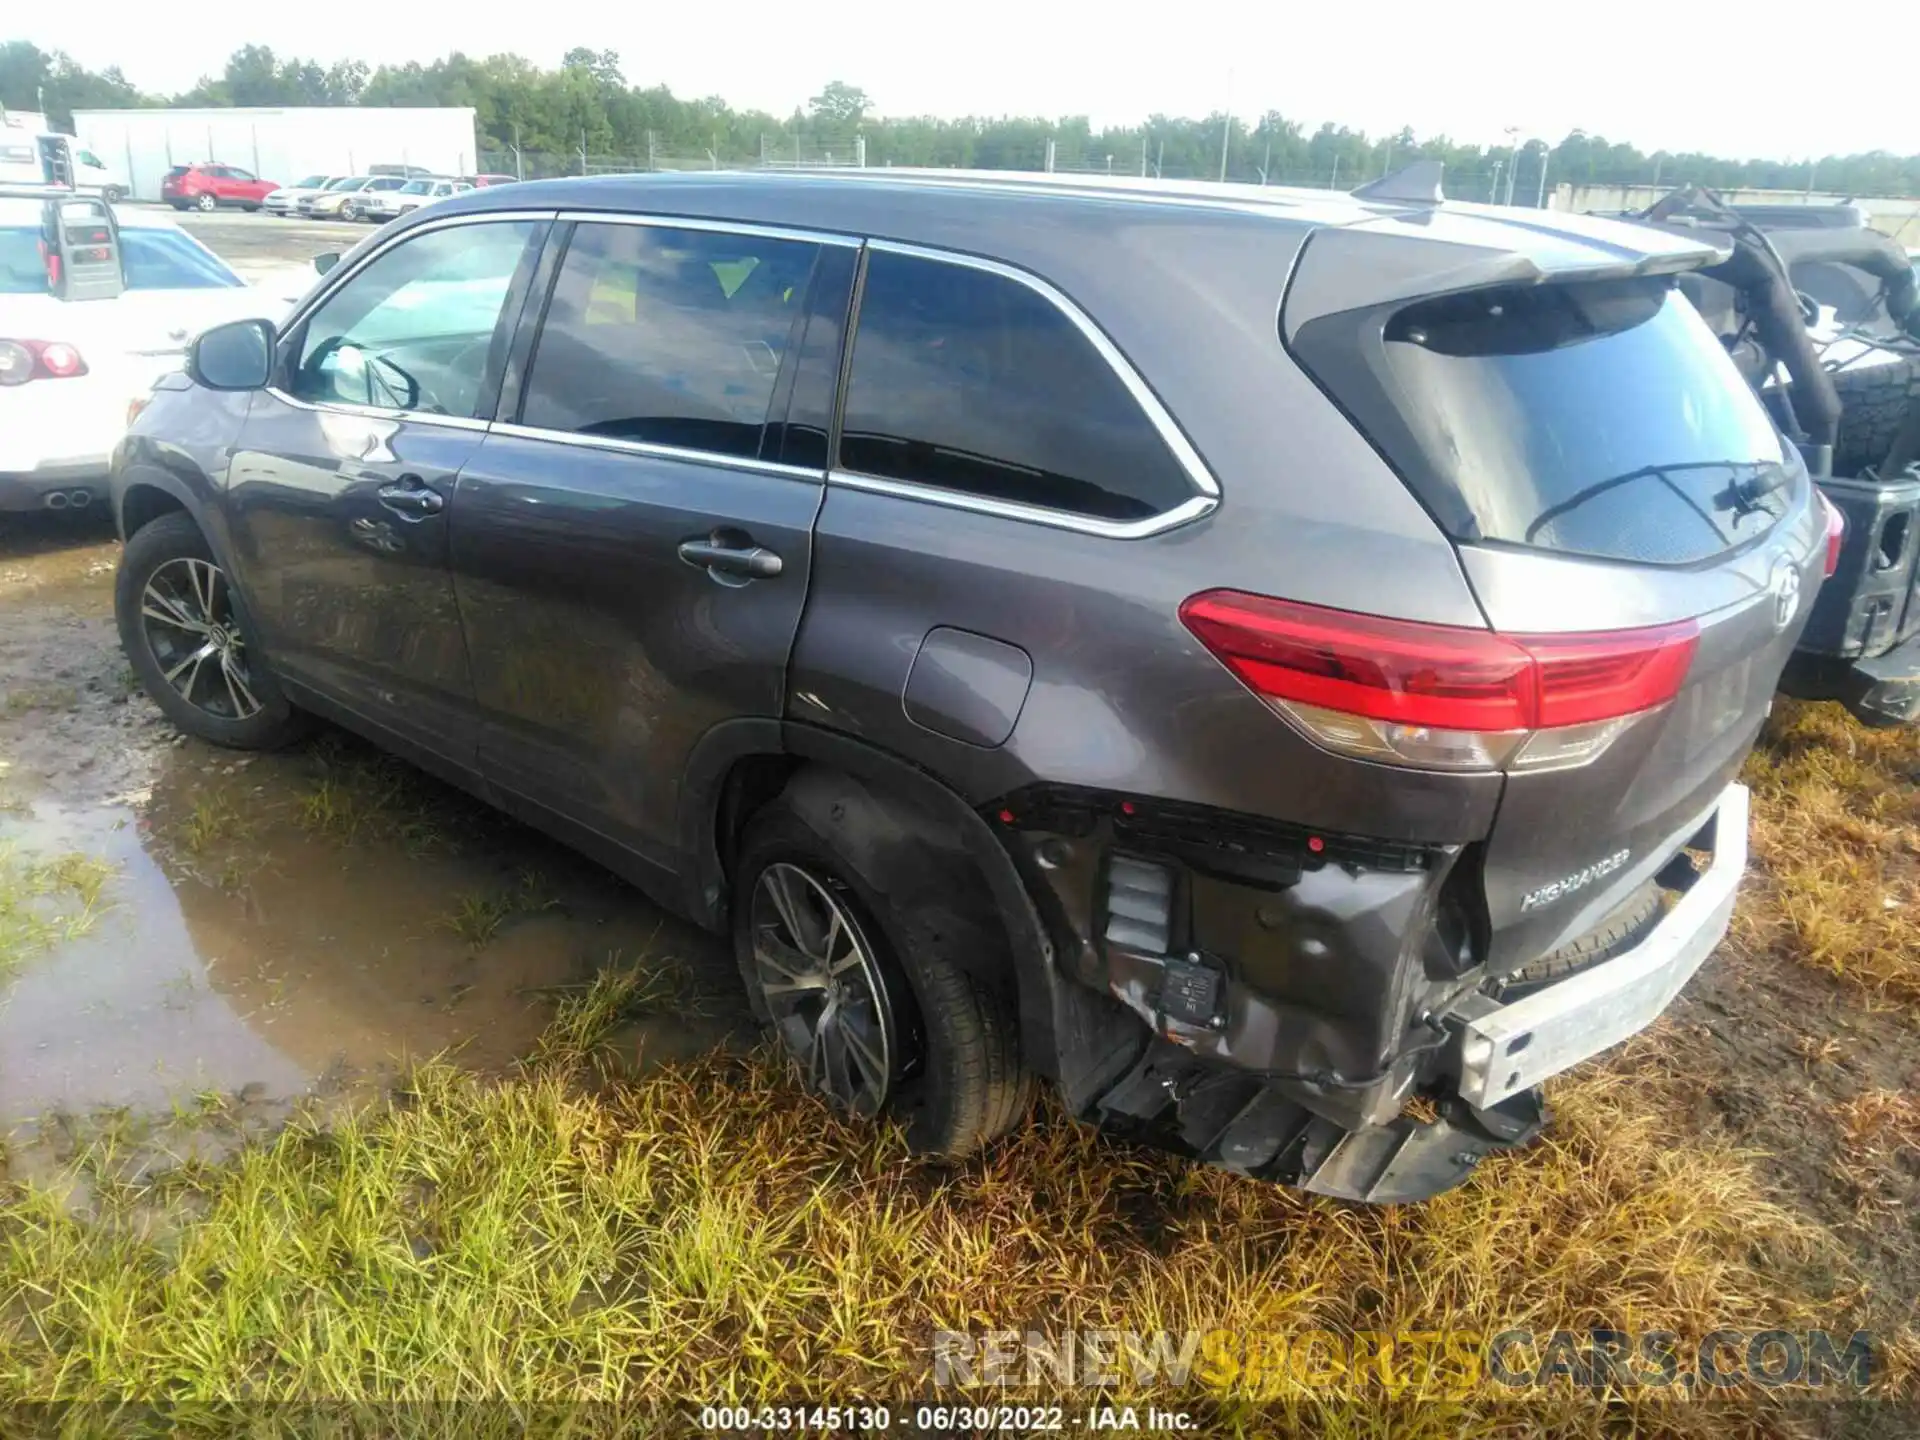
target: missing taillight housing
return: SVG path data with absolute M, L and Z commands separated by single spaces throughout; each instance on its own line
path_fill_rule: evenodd
M 1699 638 L 1694 621 L 1631 630 L 1560 635 L 1520 635 L 1388 619 L 1220 589 L 1190 597 L 1181 607 L 1182 622 L 1231 672 L 1312 740 L 1339 754 L 1419 768 L 1462 771 L 1557 769 L 1589 762 L 1641 716 L 1671 700 L 1683 684 Z

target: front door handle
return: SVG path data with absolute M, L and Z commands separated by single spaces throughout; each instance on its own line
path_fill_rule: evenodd
M 384 507 L 410 519 L 420 519 L 439 513 L 444 507 L 444 498 L 439 492 L 427 487 L 417 476 L 407 475 L 397 483 L 384 486 L 377 491 L 377 498 Z
M 751 544 L 728 544 L 711 540 L 689 540 L 679 545 L 678 554 L 684 562 L 707 570 L 717 578 L 721 576 L 738 577 L 745 580 L 777 577 L 782 572 L 783 562 L 778 554 L 764 547 Z

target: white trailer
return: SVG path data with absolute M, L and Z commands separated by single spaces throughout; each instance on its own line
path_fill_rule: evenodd
M 478 159 L 472 107 L 250 107 L 190 109 L 85 110 L 74 111 L 74 128 L 81 142 L 110 166 L 124 172 L 134 199 L 159 200 L 161 178 L 174 166 L 198 162 L 221 162 L 286 185 L 315 173 L 358 174 L 375 165 L 413 165 L 441 175 L 472 174 Z

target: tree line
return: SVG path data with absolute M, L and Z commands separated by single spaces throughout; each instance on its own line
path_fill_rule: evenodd
M 73 110 L 144 106 L 472 106 L 482 149 L 498 156 L 607 157 L 633 164 L 852 159 L 861 146 L 867 165 L 1087 169 L 1186 177 L 1221 176 L 1236 180 L 1352 186 L 1414 158 L 1437 158 L 1447 165 L 1449 193 L 1468 198 L 1498 197 L 1504 169 L 1517 202 L 1533 203 L 1544 163 L 1549 181 L 1647 184 L 1689 181 L 1721 188 L 1812 189 L 1858 195 L 1920 195 L 1920 158 L 1879 151 L 1809 160 L 1736 160 L 1697 153 L 1648 152 L 1577 130 L 1550 144 L 1545 139 L 1488 147 L 1402 130 L 1380 137 L 1329 123 L 1311 130 L 1275 111 L 1259 116 L 1151 117 L 1135 125 L 1094 128 L 1085 117 L 876 117 L 863 90 L 836 80 L 787 117 L 732 106 L 720 97 L 682 98 L 663 86 L 630 85 L 615 51 L 575 48 L 552 70 L 510 54 L 479 59 L 457 52 L 431 62 L 371 67 L 354 60 L 326 66 L 251 44 L 234 51 L 222 72 L 175 96 L 146 94 L 115 67 L 91 72 L 63 53 L 14 40 L 0 44 L 0 107 L 44 111 L 57 127 L 70 129 Z

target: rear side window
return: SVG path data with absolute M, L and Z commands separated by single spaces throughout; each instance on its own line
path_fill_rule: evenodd
M 807 287 L 820 247 L 807 242 L 750 235 L 619 224 L 582 224 L 576 229 L 562 264 L 526 380 L 522 423 L 539 428 L 747 457 L 759 456 L 775 383 L 807 297 Z
M 1028 284 L 971 266 L 878 250 L 871 253 L 860 306 L 843 419 L 840 464 L 849 471 L 1120 522 L 1147 518 L 1183 504 L 1194 492 L 1185 472 L 1113 368 L 1066 314 Z
M 1480 289 L 1417 303 L 1380 319 L 1338 315 L 1304 326 L 1295 343 L 1302 360 L 1344 406 L 1454 537 L 1651 564 L 1688 564 L 1711 558 L 1767 533 L 1793 497 L 1797 465 L 1762 406 L 1706 323 L 1666 278 Z

